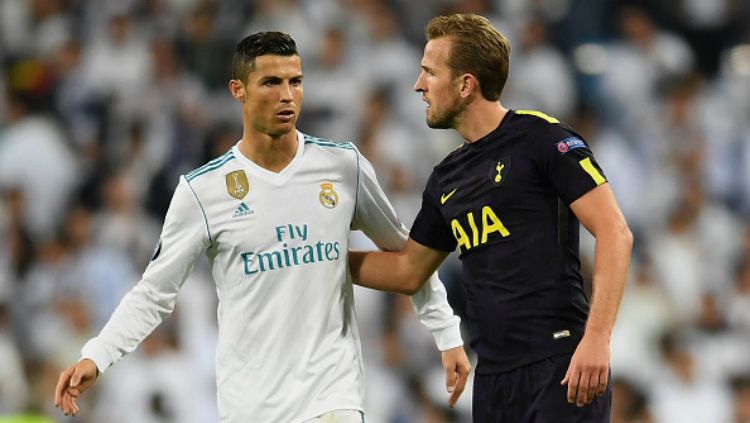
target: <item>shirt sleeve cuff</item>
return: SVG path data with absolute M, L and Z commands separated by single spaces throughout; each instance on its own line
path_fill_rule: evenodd
M 92 339 L 85 344 L 81 351 L 81 357 L 79 361 L 88 358 L 94 362 L 101 376 L 111 365 L 113 361 L 104 349 L 95 343 L 95 339 Z
M 463 342 L 460 329 L 460 317 L 454 316 L 455 321 L 450 325 L 443 328 L 432 330 L 431 332 L 435 340 L 437 347 L 441 352 L 458 347 L 463 346 Z

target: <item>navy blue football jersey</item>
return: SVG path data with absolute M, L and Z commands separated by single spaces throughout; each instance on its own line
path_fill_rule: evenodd
M 467 297 L 467 314 L 472 346 L 479 358 L 477 372 L 486 374 L 500 372 L 556 355 L 574 351 L 583 334 L 588 308 L 580 272 L 579 248 L 579 222 L 568 206 L 588 191 L 606 182 L 605 176 L 582 137 L 555 119 L 537 111 L 509 110 L 497 129 L 473 143 L 466 143 L 446 157 L 432 172 L 423 195 L 422 207 L 409 234 L 416 242 L 431 248 L 448 252 L 459 248 Z

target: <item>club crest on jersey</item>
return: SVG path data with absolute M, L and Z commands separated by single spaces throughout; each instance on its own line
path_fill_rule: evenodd
M 229 173 L 225 175 L 226 184 L 227 190 L 230 196 L 239 200 L 243 199 L 249 191 L 249 183 L 246 175 L 244 170 L 238 170 Z
M 322 205 L 328 209 L 332 209 L 336 207 L 339 203 L 339 199 L 338 195 L 333 188 L 333 184 L 327 181 L 320 184 L 321 188 L 321 192 L 319 194 L 319 199 Z
M 492 161 L 490 171 L 490 178 L 494 185 L 500 185 L 506 178 L 509 171 L 510 161 L 509 157 L 504 157 L 497 161 Z

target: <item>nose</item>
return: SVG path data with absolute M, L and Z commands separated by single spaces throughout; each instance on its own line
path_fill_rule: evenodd
M 413 88 L 415 92 L 419 92 L 421 93 L 425 91 L 423 80 L 424 72 L 421 72 L 414 84 Z
M 282 85 L 281 94 L 281 101 L 285 103 L 289 103 L 293 101 L 294 99 L 293 92 L 293 88 L 289 82 L 287 82 Z

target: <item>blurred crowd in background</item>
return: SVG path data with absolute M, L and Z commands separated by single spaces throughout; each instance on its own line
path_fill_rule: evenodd
M 470 12 L 486 15 L 512 42 L 511 71 L 502 100 L 506 108 L 537 109 L 569 123 L 586 138 L 606 173 L 636 239 L 631 270 L 612 340 L 613 423 L 746 423 L 750 421 L 750 61 L 750 1 L 746 0 L 225 0 L 0 0 L 0 349 L 0 421 L 28 421 L 16 416 L 66 422 L 217 422 L 214 370 L 217 300 L 207 261 L 202 258 L 182 290 L 175 313 L 136 351 L 107 371 L 81 401 L 79 417 L 65 417 L 53 407 L 53 388 L 60 370 L 78 359 L 81 345 L 100 330 L 121 298 L 138 280 L 158 239 L 162 220 L 178 177 L 226 151 L 241 138 L 241 107 L 228 95 L 229 59 L 238 40 L 260 30 L 281 30 L 295 37 L 303 60 L 305 93 L 299 129 L 315 136 L 354 142 L 375 166 L 381 183 L 408 228 L 419 208 L 421 192 L 432 167 L 463 141 L 452 131 L 429 130 L 424 122 L 424 104 L 411 88 L 419 72 L 425 22 L 439 13 Z M 470 422 L 470 386 L 455 409 L 448 409 L 440 357 L 428 332 L 416 321 L 407 297 L 359 289 L 355 292 L 366 367 L 368 423 Z M 440 270 L 456 312 L 463 313 L 464 299 L 458 260 L 452 256 Z M 582 267 L 588 281 L 592 267 L 593 239 L 582 237 Z M 355 232 L 352 247 L 369 248 L 368 240 Z

